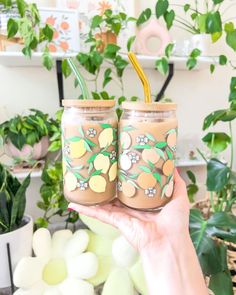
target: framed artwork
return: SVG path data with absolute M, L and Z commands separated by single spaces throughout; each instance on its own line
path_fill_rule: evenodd
M 49 51 L 53 53 L 68 53 L 79 52 L 80 48 L 80 38 L 78 18 L 78 14 L 77 10 L 67 9 L 45 8 L 39 8 L 39 10 L 42 22 L 42 25 L 50 24 L 55 30 L 52 42 L 49 45 Z M 39 52 L 42 47 L 39 46 Z
M 85 43 L 86 36 L 89 31 L 90 21 L 94 15 L 98 14 L 102 15 L 106 9 L 112 9 L 115 13 L 124 12 L 130 16 L 135 16 L 135 0 L 76 0 L 57 0 L 57 6 L 61 8 L 70 8 L 77 9 L 79 14 L 80 39 L 81 51 L 87 51 L 88 47 Z M 118 45 L 122 47 L 125 51 L 127 41 L 130 36 L 135 35 L 136 29 L 134 25 L 130 25 L 126 30 L 122 31 L 120 36 L 118 40 Z

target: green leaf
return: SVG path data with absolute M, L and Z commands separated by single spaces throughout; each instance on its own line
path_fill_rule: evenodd
M 167 143 L 165 142 L 159 142 L 155 144 L 155 147 L 159 149 L 162 149 L 166 147 L 167 145 Z
M 92 151 L 89 144 L 88 145 L 87 140 L 86 138 L 84 142 L 84 146 L 86 150 L 86 151 L 91 152 L 92 152 Z
M 8 38 L 12 38 L 13 37 L 17 34 L 18 30 L 18 25 L 17 21 L 11 18 L 8 21 L 7 26 Z
M 130 99 L 130 101 L 135 102 L 139 100 L 140 99 L 136 96 L 132 96 Z
M 101 98 L 99 94 L 95 92 L 92 92 L 93 99 L 96 100 L 101 100 Z
M 173 158 L 173 154 L 168 148 L 166 151 L 168 158 L 172 160 L 174 157 Z
M 166 160 L 165 153 L 160 149 L 157 148 L 155 149 L 158 155 L 164 160 Z
M 110 76 L 112 71 L 109 67 L 104 73 L 104 75 L 103 88 L 105 88 L 108 83 L 112 80 L 111 76 Z
M 166 14 L 165 12 L 164 17 L 168 30 L 172 27 L 175 17 L 175 13 L 174 10 L 169 10 L 171 11 L 166 11 Z
M 226 65 L 227 63 L 227 57 L 224 55 L 220 55 L 219 57 L 219 61 L 220 65 Z
M 230 102 L 235 100 L 236 102 L 236 77 L 232 77 L 231 79 L 230 90 L 229 100 Z
M 184 8 L 185 13 L 191 8 L 190 4 L 186 4 L 185 3 Z
M 66 78 L 67 78 L 71 75 L 72 71 L 67 61 L 67 59 L 64 59 L 62 62 L 62 72 L 65 77 Z M 76 80 L 77 82 L 77 79 Z
M 39 227 L 40 228 L 47 228 L 49 224 L 47 220 L 41 217 L 40 217 L 36 219 L 35 224 L 38 230 Z
M 215 5 L 218 4 L 222 3 L 224 0 L 212 0 Z
M 96 176 L 101 174 L 102 172 L 102 170 L 98 170 L 94 171 L 91 175 L 92 176 Z
M 114 44 L 108 44 L 105 49 L 104 52 L 104 57 L 110 59 L 114 59 L 116 57 L 117 53 L 120 49 L 120 47 Z
M 96 144 L 87 138 L 85 138 L 85 140 L 88 144 L 88 145 L 92 147 L 96 147 Z
M 171 43 L 167 45 L 165 49 L 165 54 L 167 58 L 171 58 L 170 57 L 172 54 L 174 48 L 174 44 L 172 43 Z
M 134 127 L 130 125 L 131 126 L 125 126 L 123 127 L 123 131 L 132 131 L 137 129 L 135 128 Z
M 46 70 L 51 70 L 53 66 L 53 60 L 51 55 L 48 49 L 46 48 L 44 52 L 42 57 L 43 61 L 43 65 L 48 69 Z
M 209 149 L 214 153 L 219 153 L 225 150 L 231 142 L 231 138 L 225 133 L 215 132 L 211 132 L 206 135 L 206 136 L 202 138 L 202 141 L 206 143 Z
M 23 0 L 17 0 L 17 2 L 16 0 L 17 6 L 19 13 L 22 18 L 25 16 L 26 8 L 27 10 L 27 5 L 25 1 Z
M 100 94 L 103 100 L 109 100 L 110 98 L 109 94 L 107 93 L 109 92 L 103 91 L 101 92 L 100 93 Z
M 223 163 L 216 159 L 212 159 L 208 162 L 207 167 L 207 187 L 208 191 L 215 191 L 217 192 L 222 190 L 228 182 L 229 180 L 230 173 L 230 169 Z
M 158 0 L 156 4 L 155 10 L 156 14 L 156 17 L 159 18 L 165 14 L 166 13 L 169 6 L 169 4 L 168 0 Z
M 151 141 L 155 142 L 156 141 L 154 137 L 150 134 L 145 134 L 147 138 Z
M 54 29 L 49 25 L 47 23 L 43 29 L 42 28 L 43 33 L 46 38 L 47 41 L 51 42 L 53 38 L 54 33 Z
M 141 170 L 147 173 L 152 173 L 150 168 L 145 166 L 138 166 L 140 170 Z
M 98 15 L 96 15 L 92 18 L 91 25 L 91 29 L 94 29 L 100 26 L 102 22 L 103 21 L 102 16 Z
M 229 271 L 224 271 L 214 274 L 210 277 L 209 288 L 209 289 L 213 291 L 215 295 L 233 295 L 233 288 L 231 275 Z
M 189 184 L 187 187 L 187 191 L 188 197 L 190 202 L 193 203 L 195 199 L 195 196 L 199 190 L 198 186 L 195 184 Z
M 156 67 L 159 72 L 163 75 L 166 75 L 168 71 L 169 67 L 167 59 L 164 57 L 156 61 Z
M 121 96 L 120 98 L 119 96 L 118 103 L 119 105 L 123 105 L 121 104 L 126 101 L 126 97 L 125 96 Z
M 136 36 L 132 36 L 128 39 L 127 43 L 127 47 L 128 53 L 130 51 L 133 44 L 136 38 Z
M 187 172 L 188 179 L 189 178 L 193 184 L 196 184 L 196 178 L 193 172 L 189 170 Z
M 112 125 L 107 123 L 103 123 L 105 124 L 100 124 L 100 126 L 104 129 L 108 128 L 112 128 Z
M 218 110 L 216 111 L 215 111 L 210 114 L 204 119 L 203 130 L 209 129 L 208 128 L 212 125 L 214 125 L 226 114 L 227 110 Z
M 94 153 L 87 161 L 87 163 L 91 163 L 94 162 L 94 161 L 96 158 L 98 154 L 96 153 Z
M 206 33 L 212 34 L 218 32 L 222 32 L 222 23 L 221 16 L 219 12 L 220 11 L 218 11 L 214 12 L 208 13 L 206 20 Z
M 197 62 L 196 58 L 189 58 L 187 61 L 187 65 L 186 63 L 188 70 L 191 70 L 195 68 L 197 64 Z
M 218 32 L 211 34 L 211 38 L 213 43 L 215 43 L 220 39 L 223 34 L 222 32 Z
M 191 54 L 190 52 L 190 57 L 195 58 L 199 57 L 201 54 L 201 50 L 197 49 L 199 48 L 194 48 L 196 49 L 192 50 Z
M 153 175 L 155 178 L 160 184 L 162 187 L 162 179 L 160 174 L 156 172 L 154 173 L 153 174 Z
M 150 18 L 152 14 L 152 12 L 150 8 L 148 8 L 144 10 L 140 15 L 137 21 L 137 26 L 139 26 L 148 21 Z
M 75 136 L 71 137 L 67 140 L 70 142 L 79 142 L 81 139 L 82 138 L 78 136 Z
M 210 70 L 211 74 L 213 74 L 215 70 L 215 65 L 213 64 L 210 65 Z
M 151 149 L 151 146 L 149 145 L 134 145 L 133 148 L 136 149 Z

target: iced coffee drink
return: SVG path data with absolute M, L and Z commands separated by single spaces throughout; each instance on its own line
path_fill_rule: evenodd
M 118 196 L 120 201 L 127 206 L 136 209 L 149 210 L 161 208 L 170 201 L 173 193 L 174 185 L 173 175 L 175 166 L 177 131 L 176 104 L 168 103 L 150 103 L 124 102 L 123 107 L 124 111 L 119 124 L 119 143 Z
M 108 202 L 116 196 L 117 168 L 117 119 L 114 109 L 115 101 L 64 100 L 64 111 L 62 119 L 63 170 L 64 178 L 64 193 L 66 198 L 71 202 L 87 205 L 93 205 Z

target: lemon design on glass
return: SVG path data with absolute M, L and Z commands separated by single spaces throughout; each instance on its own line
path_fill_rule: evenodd
M 101 174 L 102 173 L 106 174 L 107 173 L 109 169 L 110 163 L 109 157 L 102 154 L 101 154 L 97 155 L 97 156 L 94 161 L 94 168 L 97 170 L 101 170 Z
M 80 158 L 87 152 L 85 144 L 85 141 L 83 139 L 79 139 L 81 140 L 74 142 L 70 142 L 70 155 L 72 159 Z
M 98 140 L 100 148 L 105 148 L 111 145 L 114 139 L 114 131 L 115 131 L 110 124 L 101 124 L 102 127 L 105 128 L 100 134 L 98 138 Z
M 107 185 L 106 181 L 104 177 L 100 175 L 95 175 L 91 177 L 89 181 L 89 185 L 91 189 L 92 190 L 97 193 L 101 193 L 106 191 L 106 185 Z

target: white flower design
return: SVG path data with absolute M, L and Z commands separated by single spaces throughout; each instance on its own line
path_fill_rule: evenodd
M 86 133 L 87 133 L 88 136 L 92 138 L 94 138 L 96 136 L 97 132 L 94 128 L 89 128 Z
M 21 295 L 25 294 L 32 295 L 73 295 L 77 294 L 86 295 L 94 295 L 94 289 L 93 285 L 84 280 L 94 277 L 98 270 L 98 258 L 93 252 L 83 252 L 87 249 L 89 241 L 89 234 L 84 230 L 79 230 L 73 234 L 70 230 L 63 230 L 55 232 L 51 238 L 50 232 L 46 229 L 42 228 L 35 232 L 33 239 L 33 248 L 35 257 L 24 257 L 18 264 L 14 273 L 14 284 L 19 288 L 13 295 Z
M 149 140 L 148 139 L 145 135 L 140 135 L 136 138 L 136 142 L 140 145 L 144 145 L 147 144 Z
M 156 189 L 154 188 L 147 188 L 149 189 L 145 189 L 145 194 L 149 197 L 154 197 L 156 193 Z
M 69 145 L 65 145 L 64 149 L 64 153 L 65 155 L 69 155 L 70 153 L 70 146 Z
M 116 151 L 112 151 L 110 155 L 110 159 L 113 161 L 116 160 L 117 155 Z
M 122 190 L 122 183 L 119 181 L 117 184 L 117 189 L 120 193 Z
M 137 163 L 140 159 L 139 155 L 133 152 L 129 153 L 128 155 L 132 163 L 133 164 Z
M 77 184 L 77 187 L 80 188 L 81 191 L 83 191 L 87 189 L 88 187 L 88 183 L 83 181 L 79 181 Z

